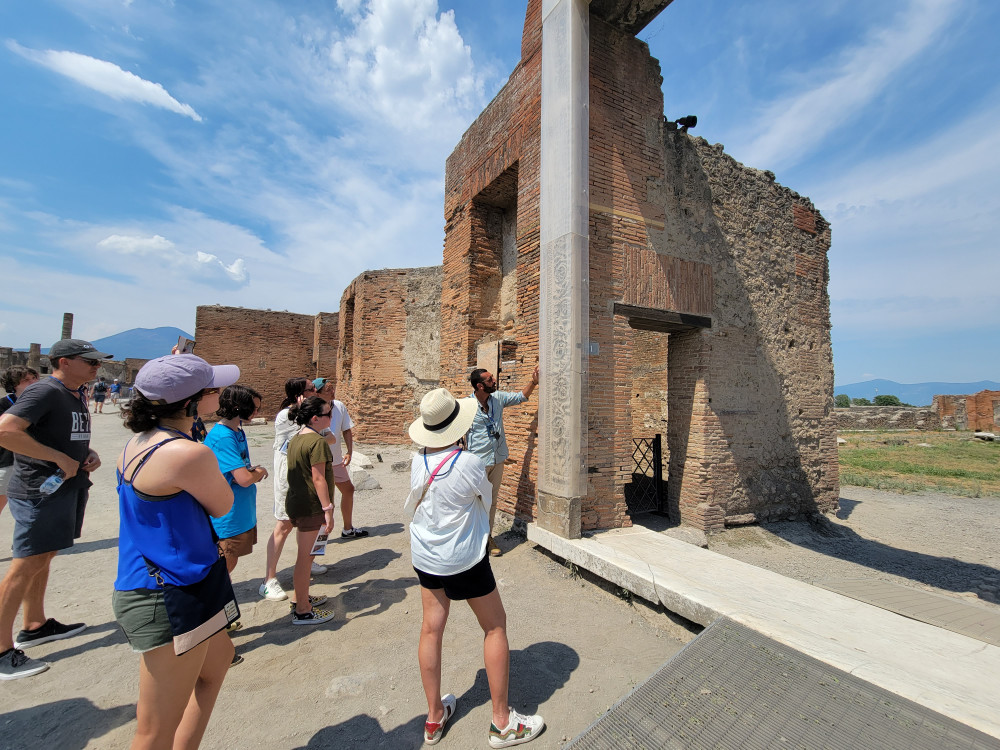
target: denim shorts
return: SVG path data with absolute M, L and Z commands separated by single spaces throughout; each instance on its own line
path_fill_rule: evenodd
M 173 638 L 167 614 L 162 591 L 154 589 L 141 589 L 132 591 L 114 591 L 112 601 L 113 612 L 133 651 L 137 653 L 144 653 L 171 643 Z
M 15 523 L 12 548 L 14 558 L 22 558 L 70 548 L 81 535 L 85 511 L 89 495 L 89 487 L 72 486 L 68 488 L 61 488 L 54 494 L 35 499 L 8 498 L 8 506 Z

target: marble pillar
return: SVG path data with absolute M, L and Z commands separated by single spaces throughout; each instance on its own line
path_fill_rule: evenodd
M 581 530 L 581 503 L 587 492 L 586 456 L 587 448 L 589 301 L 589 0 L 542 0 L 542 24 L 540 224 L 540 368 L 537 489 L 538 525 L 565 538 L 579 538 Z

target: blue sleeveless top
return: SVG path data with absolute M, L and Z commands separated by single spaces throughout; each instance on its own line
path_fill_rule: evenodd
M 144 557 L 160 569 L 164 584 L 185 585 L 201 581 L 219 555 L 207 512 L 192 495 L 185 491 L 166 496 L 150 496 L 135 490 L 132 484 L 147 459 L 162 445 L 177 437 L 156 444 L 145 454 L 128 482 L 121 471 L 117 471 L 120 515 L 119 550 L 117 577 L 114 585 L 116 590 L 158 589 L 155 580 L 149 575 Z

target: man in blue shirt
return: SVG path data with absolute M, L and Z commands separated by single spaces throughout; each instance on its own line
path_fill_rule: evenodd
M 530 379 L 520 392 L 508 392 L 498 391 L 494 375 L 479 367 L 471 372 L 470 379 L 474 396 L 479 404 L 474 421 L 466 437 L 467 449 L 482 460 L 487 468 L 487 476 L 492 486 L 492 502 L 490 510 L 490 531 L 489 548 L 491 556 L 501 556 L 501 551 L 494 541 L 493 534 L 498 495 L 502 480 L 504 462 L 509 456 L 503 425 L 503 411 L 506 407 L 521 404 L 529 398 L 539 381 L 539 371 L 536 365 Z

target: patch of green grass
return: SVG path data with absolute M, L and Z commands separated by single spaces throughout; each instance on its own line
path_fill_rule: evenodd
M 868 487 L 898 492 L 932 491 L 971 497 L 1000 496 L 1000 444 L 969 439 L 968 433 L 949 432 L 867 433 L 842 433 L 848 442 L 839 449 L 842 484 Z

